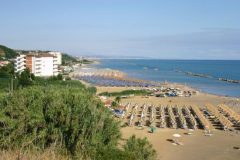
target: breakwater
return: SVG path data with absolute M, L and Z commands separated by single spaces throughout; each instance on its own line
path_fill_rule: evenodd
M 178 70 L 179 69 L 175 70 L 175 72 L 182 73 L 184 73 L 186 75 L 195 77 L 208 78 L 214 79 L 225 82 L 232 83 L 240 83 L 240 80 L 236 80 L 225 78 L 219 78 L 211 76 L 211 75 L 199 73 L 193 73 L 193 72 Z

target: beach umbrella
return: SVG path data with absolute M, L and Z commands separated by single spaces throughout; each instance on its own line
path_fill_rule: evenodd
M 173 137 L 178 138 L 182 136 L 179 134 L 173 134 Z
M 179 144 L 178 139 L 179 138 L 182 136 L 179 134 L 173 134 L 173 137 L 175 137 L 175 141 L 174 139 L 175 144 Z

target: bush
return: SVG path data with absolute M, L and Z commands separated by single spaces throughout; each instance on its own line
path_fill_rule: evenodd
M 143 90 L 123 90 L 125 91 L 117 92 L 103 92 L 98 95 L 103 96 L 109 96 L 107 97 L 114 96 L 127 96 L 132 94 L 137 95 L 148 95 L 152 93 L 151 91 Z
M 36 148 L 42 150 L 46 149 L 52 146 L 56 147 L 60 150 L 69 155 L 84 158 L 94 157 L 99 148 L 115 146 L 120 137 L 119 124 L 111 118 L 110 114 L 96 98 L 83 87 L 76 87 L 73 85 L 69 84 L 65 86 L 59 85 L 44 87 L 38 86 L 25 88 L 3 98 L 0 109 L 0 148 L 10 150 L 18 148 L 27 148 L 31 149 Z
M 138 160 L 134 155 L 130 153 L 123 150 L 118 149 L 114 148 L 105 148 L 98 150 L 96 157 L 97 160 Z
M 96 94 L 97 90 L 96 87 L 89 87 L 88 90 L 90 93 L 95 94 Z
M 33 84 L 33 81 L 35 78 L 34 74 L 31 74 L 29 69 L 25 69 L 22 73 L 19 74 L 21 75 L 17 75 L 17 78 L 19 82 L 19 85 L 23 87 L 29 86 Z
M 91 89 L 87 88 L 78 81 L 53 81 L 36 78 L 37 84 L 14 91 L 12 94 L 0 94 L 0 150 L 9 152 L 14 151 L 18 151 L 26 153 L 43 153 L 50 150 L 60 156 L 77 159 L 101 159 L 123 160 L 154 159 L 155 153 L 152 147 L 146 139 L 138 139 L 134 136 L 130 138 L 124 146 L 122 150 L 117 147 L 120 137 L 120 123 L 114 120 L 112 115 L 95 96 Z
M 9 63 L 8 65 L 1 67 L 0 68 L 0 78 L 12 78 L 14 74 L 14 64 L 13 63 Z
M 124 146 L 124 150 L 134 155 L 135 158 L 139 160 L 152 160 L 156 159 L 156 152 L 152 147 L 152 145 L 148 142 L 146 138 L 143 139 L 137 138 L 136 137 L 134 134 L 133 136 L 129 138 Z

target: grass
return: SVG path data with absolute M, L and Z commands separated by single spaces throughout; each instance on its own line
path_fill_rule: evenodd
M 135 95 L 139 95 L 143 96 L 148 95 L 152 93 L 151 91 L 143 90 L 123 90 L 125 91 L 117 92 L 103 92 L 98 95 L 103 96 L 109 96 L 107 97 L 116 96 L 126 96 L 134 94 Z
M 66 156 L 59 154 L 53 149 L 47 149 L 42 152 L 38 152 L 30 150 L 26 151 L 15 150 L 1 151 L 0 152 L 0 160 L 18 160 L 16 159 L 23 160 L 37 159 L 46 160 L 66 160 L 70 159 Z

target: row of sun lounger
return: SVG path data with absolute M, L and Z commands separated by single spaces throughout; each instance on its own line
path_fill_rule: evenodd
M 209 122 L 204 116 L 198 107 L 194 106 L 191 106 L 191 108 L 195 114 L 199 119 L 201 123 L 201 125 L 202 125 L 204 129 L 212 129 L 212 126 Z
M 176 129 L 177 128 L 176 121 L 174 113 L 173 115 L 172 107 L 167 107 L 168 112 L 170 120 L 170 122 L 172 126 L 172 128 Z
M 219 112 L 218 108 L 210 104 L 207 104 L 206 106 L 207 110 L 213 114 L 223 127 L 224 130 L 227 130 L 232 129 L 233 124 L 227 119 L 229 118 L 227 118 L 222 114 Z
M 210 121 L 206 118 L 200 108 L 196 106 L 164 106 L 162 105 L 158 106 L 148 105 L 144 104 L 138 107 L 138 104 L 132 105 L 128 102 L 125 106 L 125 112 L 127 113 L 121 118 L 127 120 L 129 126 L 137 125 L 140 126 L 152 126 L 156 125 L 156 127 L 163 128 L 167 127 L 176 129 L 177 128 L 190 129 L 194 129 L 201 128 L 207 130 L 212 130 L 213 126 Z M 209 116 L 213 118 L 215 122 L 220 123 L 224 130 L 229 130 L 233 129 L 233 121 L 239 124 L 239 115 L 226 106 L 224 105 L 220 105 L 216 107 L 210 104 L 206 104 L 206 110 Z
M 188 107 L 185 106 L 184 109 L 185 113 L 187 118 L 189 118 L 189 121 L 192 129 L 196 129 L 197 127 L 197 123 L 195 118 L 192 114 Z
M 185 118 L 182 112 L 182 107 L 178 107 L 177 109 L 177 113 L 179 116 L 180 121 L 182 125 L 182 128 L 186 129 L 187 127 L 187 123 Z
M 82 76 L 78 77 L 78 78 L 87 82 L 93 84 L 101 86 L 117 86 L 121 87 L 124 86 L 141 87 L 152 87 L 157 85 L 155 84 L 150 82 L 148 83 L 149 82 L 139 81 L 132 81 L 123 79 L 119 79 L 107 77 L 97 76 Z
M 222 105 L 218 105 L 218 110 L 222 113 L 232 122 L 237 125 L 240 123 L 240 115 L 238 114 L 234 111 L 224 104 L 220 104 Z
M 136 124 L 139 126 L 145 126 L 143 125 L 152 126 L 156 123 L 157 125 L 158 123 L 157 127 L 162 128 L 168 127 L 176 129 L 177 128 L 182 128 L 186 129 L 190 127 L 192 129 L 196 129 L 197 127 L 198 121 L 197 123 L 196 119 L 187 106 L 182 108 L 183 107 L 174 106 L 176 107 L 168 106 L 161 106 L 157 107 L 150 105 L 143 104 L 141 107 L 136 104 L 131 107 L 130 108 L 130 104 L 127 104 L 126 107 L 127 119 L 129 127 L 130 126 L 132 126 Z M 187 122 L 186 118 L 190 120 Z
M 165 123 L 165 110 L 163 106 L 160 106 L 159 109 L 158 116 L 160 116 L 160 120 L 159 125 L 160 128 L 164 128 L 166 124 Z

